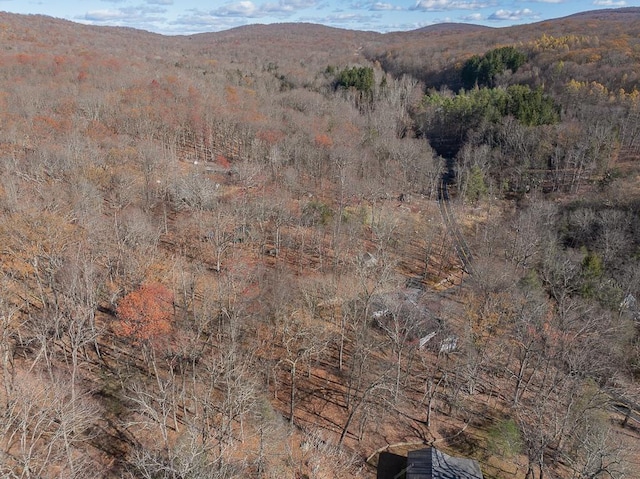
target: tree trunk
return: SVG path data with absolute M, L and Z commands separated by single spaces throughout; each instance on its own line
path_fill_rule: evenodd
M 401 353 L 402 355 L 401 347 L 398 347 L 397 356 L 396 374 L 396 378 L 394 396 L 394 402 L 397 403 L 398 399 L 400 383 L 401 379 Z
M 350 412 L 346 421 L 342 432 L 338 443 L 338 448 L 342 447 L 342 445 L 347 434 L 348 430 L 357 410 L 360 403 L 357 403 L 352 409 Z
M 290 413 L 289 424 L 293 427 L 294 421 L 295 399 L 295 384 L 296 366 L 296 362 L 291 361 L 291 369 L 290 378 L 291 382 L 290 395 Z
M 522 388 L 524 375 L 524 371 L 528 362 L 529 349 L 528 348 L 525 354 L 521 361 L 516 380 L 516 385 L 514 394 L 513 405 L 514 407 L 518 405 L 519 399 L 522 392 Z

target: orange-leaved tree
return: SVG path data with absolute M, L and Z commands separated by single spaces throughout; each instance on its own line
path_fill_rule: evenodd
M 138 289 L 126 295 L 119 303 L 117 307 L 117 315 L 120 321 L 115 331 L 117 335 L 134 339 L 138 341 L 146 341 L 156 339 L 170 331 L 171 327 L 170 319 L 173 314 L 173 293 L 165 286 L 159 283 L 142 284 Z

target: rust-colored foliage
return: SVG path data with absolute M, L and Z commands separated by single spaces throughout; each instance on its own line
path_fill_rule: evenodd
M 234 105 L 238 103 L 238 93 L 236 88 L 232 86 L 226 86 L 225 89 L 226 96 L 228 104 Z
M 278 143 L 284 139 L 285 135 L 282 131 L 274 129 L 264 129 L 256 132 L 256 137 L 258 138 L 270 146 L 274 145 Z
M 333 142 L 331 138 L 326 134 L 317 134 L 315 137 L 315 143 L 317 147 L 324 148 L 329 148 L 333 146 Z
M 117 306 L 117 315 L 120 321 L 115 331 L 117 335 L 134 339 L 138 341 L 152 340 L 168 333 L 171 328 L 170 319 L 173 313 L 173 293 L 163 285 L 158 283 L 144 284 L 123 298 Z
M 220 166 L 225 169 L 227 169 L 231 168 L 231 164 L 230 162 L 225 156 L 221 155 L 217 155 L 215 162 Z
M 53 117 L 41 115 L 33 117 L 33 129 L 38 135 L 43 137 L 50 136 L 61 135 L 70 131 L 72 126 L 70 121 L 68 118 L 60 117 Z
M 78 82 L 81 82 L 86 81 L 89 76 L 89 73 L 85 70 L 84 69 L 79 71 L 76 78 Z

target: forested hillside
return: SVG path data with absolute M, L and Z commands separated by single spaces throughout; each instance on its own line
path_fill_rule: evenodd
M 501 29 L 449 24 L 401 33 L 356 32 L 306 24 L 259 25 L 186 37 L 167 37 L 129 29 L 91 27 L 45 17 L 0 13 L 0 379 L 0 476 L 12 478 L 374 478 L 378 452 L 387 446 L 400 453 L 426 444 L 480 461 L 485 478 L 632 478 L 640 468 L 640 177 L 640 8 L 593 12 L 536 24 Z

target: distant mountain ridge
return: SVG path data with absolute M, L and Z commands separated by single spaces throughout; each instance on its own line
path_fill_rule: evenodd
M 586 11 L 573 14 L 562 18 L 596 19 L 601 20 L 619 19 L 620 15 L 640 15 L 640 7 L 622 7 L 620 8 L 614 8 Z
M 85 31 L 93 29 L 103 32 L 109 30 L 116 31 L 122 34 L 130 34 L 139 36 L 147 34 L 151 36 L 178 39 L 187 38 L 192 39 L 233 37 L 238 38 L 245 36 L 269 36 L 285 34 L 290 37 L 307 37 L 311 35 L 356 35 L 360 38 L 367 38 L 375 40 L 406 35 L 413 36 L 417 34 L 473 34 L 481 32 L 488 32 L 535 29 L 543 25 L 550 25 L 561 23 L 566 26 L 566 21 L 585 21 L 589 20 L 608 21 L 616 21 L 632 19 L 637 16 L 640 21 L 640 7 L 623 7 L 587 11 L 528 24 L 515 25 L 507 27 L 492 27 L 469 23 L 444 22 L 431 25 L 412 30 L 382 33 L 373 31 L 345 29 L 321 24 L 300 22 L 244 25 L 226 30 L 185 35 L 168 36 L 126 27 L 88 25 L 67 20 L 43 15 L 30 15 L 16 14 L 0 11 L 0 19 L 5 29 L 9 26 L 20 25 L 41 28 L 48 25 L 54 28 L 63 28 L 76 27 Z
M 640 7 L 625 8 L 590 11 L 536 23 L 499 28 L 463 23 L 441 23 L 412 30 L 382 33 L 339 28 L 312 23 L 287 23 L 246 25 L 223 31 L 202 33 L 185 36 L 168 36 L 129 28 L 86 25 L 42 15 L 23 15 L 0 12 L 0 40 L 4 41 L 7 49 L 16 52 L 40 51 L 39 42 L 47 44 L 49 53 L 63 52 L 70 48 L 85 48 L 111 55 L 124 55 L 129 59 L 149 56 L 156 61 L 184 62 L 186 58 L 203 54 L 211 58 L 222 57 L 233 58 L 239 67 L 242 63 L 249 69 L 254 64 L 287 66 L 290 72 L 301 65 L 342 65 L 364 61 L 379 61 L 388 72 L 389 60 L 401 57 L 405 60 L 393 60 L 397 65 L 404 64 L 404 72 L 421 80 L 425 68 L 442 72 L 444 82 L 448 81 L 448 72 L 454 67 L 456 59 L 483 53 L 494 46 L 520 44 L 533 41 L 543 34 L 558 37 L 569 35 L 597 35 L 600 40 L 613 39 L 621 35 L 640 36 Z M 436 62 L 419 68 L 407 68 L 408 63 L 417 65 L 429 50 L 440 52 Z M 159 46 L 165 51 L 160 56 L 155 52 Z

